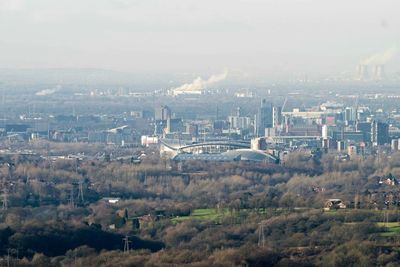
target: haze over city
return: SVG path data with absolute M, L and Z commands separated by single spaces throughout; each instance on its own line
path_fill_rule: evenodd
M 305 0 L 261 1 L 257 0 L 243 1 L 185 1 L 175 0 L 169 1 L 89 0 L 85 1 L 65 0 L 56 1 L 46 0 L 31 1 L 25 0 L 0 0 L 0 52 L 2 68 L 98 68 L 133 73 L 154 72 L 167 74 L 186 73 L 209 75 L 229 69 L 240 73 L 244 76 L 291 78 L 301 75 L 320 78 L 347 77 L 353 74 L 358 64 L 375 55 L 390 55 L 385 60 L 387 73 L 400 72 L 398 49 L 400 32 L 399 3 L 395 0 L 373 1 L 319 1 Z
M 43 267 L 133 267 L 333 267 L 400 266 L 400 3 L 396 0 L 336 0 L 202 0 L 0 0 L 0 266 Z

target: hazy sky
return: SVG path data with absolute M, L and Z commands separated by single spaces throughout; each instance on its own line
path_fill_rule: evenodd
M 92 67 L 126 71 L 199 72 L 217 72 L 226 68 L 247 72 L 271 74 L 278 73 L 339 73 L 353 70 L 360 61 L 376 53 L 384 53 L 387 49 L 396 50 L 400 40 L 400 0 L 394 0 L 258 0 L 51 0 L 0 0 L 0 68 Z M 393 71 L 400 71 L 400 67 L 394 58 L 387 63 Z

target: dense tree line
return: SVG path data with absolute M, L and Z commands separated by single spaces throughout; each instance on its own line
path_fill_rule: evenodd
M 3 261 L 11 259 L 22 266 L 86 266 L 90 265 L 109 266 L 261 266 L 389 266 L 399 264 L 399 255 L 396 248 L 398 235 L 383 235 L 387 229 L 376 223 L 384 221 L 400 222 L 399 203 L 400 154 L 392 154 L 384 157 L 339 161 L 332 155 L 324 155 L 320 159 L 304 153 L 292 153 L 283 165 L 261 163 L 242 162 L 228 163 L 188 162 L 181 166 L 152 154 L 140 164 L 125 161 L 28 159 L 19 157 L 3 157 L 0 161 L 0 178 L 8 193 L 8 209 L 0 212 L 0 251 Z M 174 221 L 173 219 L 188 216 L 197 208 L 215 210 L 219 220 L 211 219 Z M 326 212 L 321 210 L 328 198 L 340 198 L 347 205 L 347 210 Z M 132 250 L 124 254 L 122 238 L 128 234 Z M 109 203 L 105 197 L 119 199 L 117 203 Z M 264 239 L 263 244 L 259 244 L 261 235 Z

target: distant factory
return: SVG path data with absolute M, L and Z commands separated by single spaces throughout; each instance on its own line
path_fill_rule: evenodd
M 367 58 L 363 59 L 360 63 L 357 68 L 356 75 L 356 80 L 363 81 L 378 81 L 385 80 L 387 77 L 385 73 L 385 65 L 395 58 L 394 57 L 397 53 L 397 47 L 392 47 L 387 49 L 381 53 L 371 55 Z
M 385 65 L 381 64 L 371 66 L 369 65 L 364 64 L 360 64 L 357 68 L 357 75 L 356 79 L 360 81 L 371 81 L 369 80 L 377 81 L 384 80 L 385 78 Z
M 205 80 L 200 77 L 198 77 L 191 82 L 192 83 L 187 83 L 180 86 L 176 88 L 169 90 L 169 94 L 174 96 L 183 95 L 201 95 L 205 93 L 205 89 L 210 86 L 222 81 L 226 79 L 228 72 L 226 71 L 224 72 L 216 75 L 212 75 L 206 80 Z

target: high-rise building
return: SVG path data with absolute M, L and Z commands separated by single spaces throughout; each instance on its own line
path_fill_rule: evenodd
M 161 106 L 155 109 L 155 120 L 164 120 L 162 121 L 169 119 L 167 118 L 171 118 L 171 110 L 168 106 L 164 105 L 166 106 Z
M 250 127 L 251 119 L 248 117 L 239 117 L 238 120 L 238 128 L 241 129 L 248 129 Z
M 346 107 L 344 114 L 345 115 L 344 117 L 345 121 L 349 124 L 353 122 L 354 123 L 357 119 L 357 112 L 355 108 L 351 107 Z
M 383 145 L 388 143 L 389 141 L 389 126 L 387 123 L 379 122 L 374 120 L 371 124 L 371 141 L 373 145 Z
M 322 134 L 321 135 L 323 139 L 328 139 L 328 132 L 329 134 L 328 130 L 328 126 L 326 125 L 322 125 L 322 129 L 321 130 Z
M 391 149 L 394 151 L 398 151 L 399 149 L 399 139 L 395 138 L 397 139 L 392 139 L 391 142 Z
M 364 136 L 364 141 L 366 142 L 370 142 L 371 140 L 371 129 L 372 131 L 371 123 L 369 122 L 357 122 L 356 127 L 356 131 L 362 132 Z
M 190 123 L 186 123 L 186 133 L 192 135 L 190 136 L 197 137 L 198 135 L 198 125 Z
M 256 119 L 256 124 L 257 136 L 265 136 L 265 129 L 268 128 L 272 128 L 273 126 L 273 110 L 272 105 L 271 103 L 266 101 L 264 98 L 261 102 L 261 106 L 259 107 Z
M 183 131 L 183 124 L 182 119 L 178 118 L 173 119 L 169 118 L 167 120 L 165 131 L 165 133 L 174 133 Z
M 234 116 L 241 117 L 241 109 L 242 108 L 238 107 L 237 106 L 235 114 L 234 115 Z
M 282 124 L 282 108 L 280 107 L 273 107 L 273 127 L 277 127 Z
M 229 116 L 228 115 L 228 120 L 230 128 L 231 129 L 247 129 L 250 127 L 251 119 L 248 117 L 242 117 L 241 114 L 241 109 L 238 107 L 233 113 L 233 115 Z

